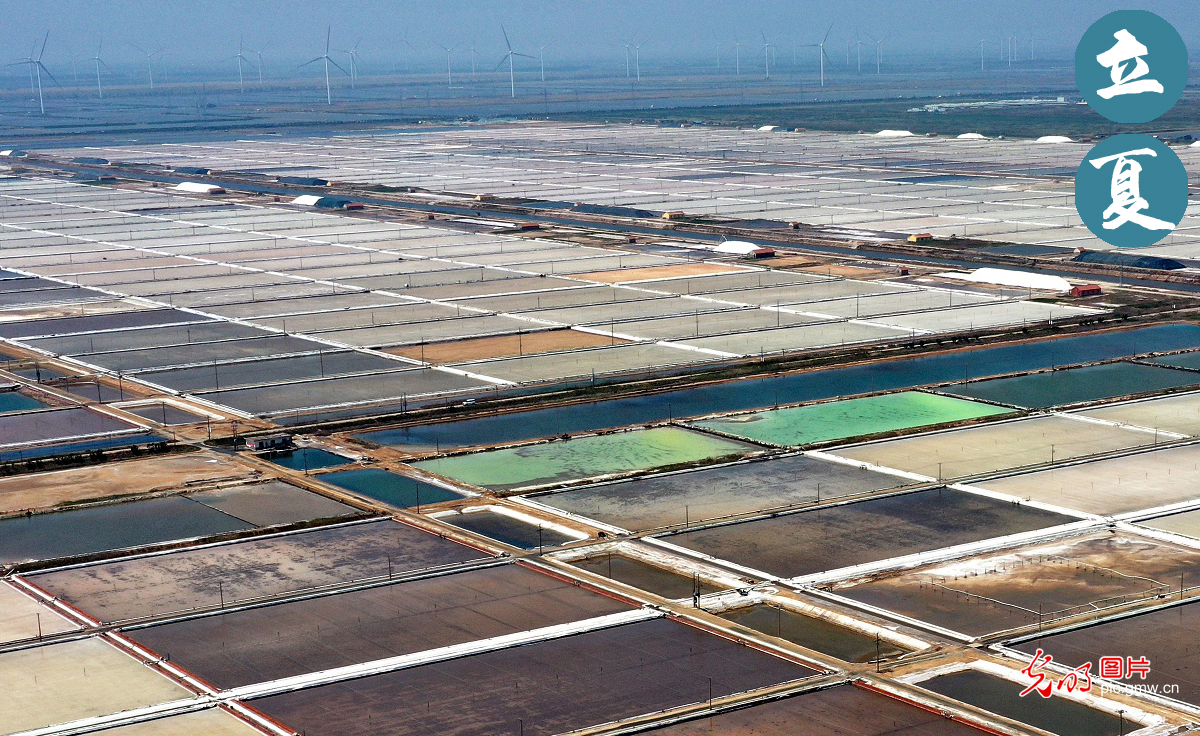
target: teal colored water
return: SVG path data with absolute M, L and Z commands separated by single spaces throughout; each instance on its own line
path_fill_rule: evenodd
M 991 375 L 1027 371 L 1146 353 L 1200 347 L 1200 324 L 1174 323 L 948 352 L 762 378 L 738 380 L 648 395 L 504 414 L 459 421 L 433 423 L 361 433 L 363 439 L 385 445 L 452 448 L 501 443 L 664 421 L 671 417 L 698 416 L 889 390 Z
M 369 468 L 330 472 L 316 476 L 321 480 L 396 507 L 407 508 L 462 498 L 463 494 L 456 493 L 443 487 L 379 468 Z
M 49 405 L 45 403 L 16 391 L 0 392 L 0 412 L 26 411 L 28 410 L 45 408 Z
M 478 486 L 498 490 L 538 486 L 578 479 L 708 459 L 748 452 L 758 448 L 743 443 L 673 427 L 660 427 L 651 429 L 583 437 L 569 440 L 441 458 L 414 463 L 415 467 Z
M 948 386 L 940 390 L 953 394 L 1031 408 L 1040 408 L 1110 398 L 1135 393 L 1200 384 L 1200 373 L 1126 362 L 1116 362 L 1107 364 L 1052 371 Z
M 260 456 L 271 462 L 284 467 L 296 470 L 311 470 L 345 464 L 351 462 L 349 458 L 317 448 L 297 448 L 295 449 L 265 453 Z
M 902 392 L 876 396 L 773 410 L 696 422 L 695 426 L 717 430 L 754 440 L 759 440 L 780 445 L 796 445 L 857 436 L 1007 413 L 1008 409 L 978 402 L 921 392 Z

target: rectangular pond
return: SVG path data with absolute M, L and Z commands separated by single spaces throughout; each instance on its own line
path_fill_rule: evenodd
M 1178 692 L 1167 696 L 1194 705 L 1200 705 L 1200 651 L 1195 642 L 1195 633 L 1200 624 L 1200 605 L 1194 602 L 1167 608 L 1038 638 L 1012 645 L 1016 649 L 1032 654 L 1039 648 L 1052 655 L 1055 661 L 1073 668 L 1088 662 L 1093 663 L 1093 672 L 1099 672 L 1099 660 L 1101 656 L 1146 657 L 1152 664 L 1144 684 L 1151 686 L 1178 686 Z M 1142 680 L 1135 677 L 1124 684 L 1143 684 Z
M 1155 443 L 1155 434 L 1073 419 L 1058 414 L 976 426 L 944 432 L 910 436 L 835 450 L 836 454 L 849 459 L 941 479 L 969 476 L 1028 466 L 1034 466 Z
M 630 605 L 516 563 L 440 576 L 155 626 L 129 632 L 131 637 L 223 689 L 372 661 L 630 610 Z
M 1071 517 L 947 488 L 936 488 L 805 511 L 667 535 L 662 540 L 696 551 L 785 578 L 800 576 L 1043 528 L 1074 521 Z
M 785 408 L 694 422 L 695 426 L 779 445 L 798 445 L 971 419 L 1008 413 L 1006 408 L 984 403 L 916 391 L 907 391 L 882 395 Z
M 531 549 L 564 544 L 579 539 L 555 529 L 522 520 L 509 515 L 489 510 L 479 510 L 463 513 L 457 512 L 437 517 L 442 521 L 515 547 Z
M 1130 732 L 1138 728 L 1135 722 L 1123 723 L 1117 716 L 1062 697 L 1043 698 L 1039 696 L 1022 697 L 1018 695 L 1027 685 L 972 669 L 940 676 L 920 682 L 919 686 L 926 689 L 1061 736 L 1121 736 L 1123 724 Z
M 254 700 L 250 704 L 296 731 L 333 736 L 357 736 L 370 731 L 394 736 L 448 734 L 459 736 L 491 736 L 524 732 L 524 736 L 550 736 L 640 715 L 787 682 L 815 674 L 813 670 L 668 619 L 656 619 L 530 644 Z
M 881 639 L 843 627 L 823 619 L 805 615 L 769 604 L 755 604 L 750 606 L 726 610 L 718 614 L 727 620 L 765 634 L 786 640 L 848 662 L 859 663 L 872 662 L 896 656 L 907 651 Z
M 1200 372 L 1185 371 L 1127 362 L 1111 363 L 950 385 L 939 390 L 955 395 L 1032 408 L 1039 408 L 1097 400 L 1137 393 L 1180 387 L 1200 383 Z
M 723 590 L 698 578 L 656 566 L 640 559 L 615 553 L 605 554 L 573 561 L 570 564 L 593 573 L 669 599 L 689 598 L 696 594 L 703 595 Z
M 1159 596 L 1179 588 L 1180 579 L 1200 580 L 1200 551 L 1125 533 L 1099 533 L 933 565 L 837 590 L 838 595 L 976 637 L 1072 616 L 1099 615 L 1107 608 L 1137 602 L 1148 604 L 1161 602 Z
M 382 520 L 339 526 L 146 557 L 131 558 L 30 576 L 34 583 L 104 621 L 115 621 L 231 603 L 263 596 L 284 594 L 314 587 L 452 565 L 489 557 L 486 553 L 396 521 Z
M 500 491 L 541 486 L 580 479 L 712 459 L 745 453 L 760 449 L 755 446 L 674 427 L 659 427 L 650 429 L 590 436 L 561 441 L 434 459 L 413 463 L 415 467 L 478 486 Z
M 320 480 L 392 506 L 403 508 L 415 507 L 463 498 L 466 494 L 456 492 L 435 484 L 380 468 L 363 468 L 324 473 L 314 477 Z
M 761 378 L 746 379 L 648 395 L 461 420 L 365 432 L 358 436 L 378 444 L 451 448 L 500 443 L 662 421 L 672 417 L 697 416 L 915 386 L 1115 358 L 1130 355 L 1200 346 L 1200 324 L 1173 323 L 953 351 Z
M 646 477 L 561 491 L 533 497 L 538 503 L 632 531 L 640 531 L 795 505 L 900 486 L 909 482 L 899 477 L 800 455 L 770 458 Z
M 262 458 L 276 464 L 290 469 L 306 471 L 346 464 L 352 462 L 350 458 L 318 448 L 301 447 L 292 449 L 269 452 L 258 455 Z
M 939 713 L 905 703 L 897 699 L 869 691 L 851 684 L 837 686 L 707 716 L 645 731 L 646 736 L 797 736 L 797 724 L 803 724 L 803 736 L 981 736 L 981 732 L 973 727 L 946 718 Z

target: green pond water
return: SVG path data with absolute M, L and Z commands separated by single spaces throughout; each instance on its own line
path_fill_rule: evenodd
M 462 498 L 464 496 L 448 489 L 410 477 L 379 468 L 366 468 L 331 472 L 316 476 L 321 480 L 393 506 L 406 508 Z
M 499 490 L 538 486 L 602 475 L 646 469 L 749 452 L 758 448 L 748 444 L 673 427 L 661 427 L 651 429 L 585 437 L 530 446 L 489 451 L 412 463 L 416 467 L 478 486 Z
M 876 396 L 758 412 L 738 416 L 700 421 L 694 425 L 752 439 L 783 445 L 797 445 L 1007 413 L 1008 409 L 968 400 L 920 392 L 902 392 Z
M 862 663 L 895 656 L 906 651 L 884 641 L 879 641 L 874 637 L 842 627 L 827 621 L 766 604 L 757 604 L 747 607 L 729 610 L 718 614 L 723 618 L 768 635 L 784 639 L 848 662 Z

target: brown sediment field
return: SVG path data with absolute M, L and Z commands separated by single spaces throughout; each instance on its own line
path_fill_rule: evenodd
M 1178 588 L 1182 574 L 1186 585 L 1194 585 L 1200 576 L 1200 551 L 1129 534 L 1104 531 L 1012 551 L 967 558 L 872 581 L 837 591 L 840 595 L 970 635 L 981 635 L 1049 621 L 1069 615 L 1101 614 L 1106 607 L 1148 596 L 1147 602 L 1161 602 L 1153 593 Z
M 397 348 L 385 349 L 384 352 L 438 364 L 487 358 L 525 355 L 595 346 L 622 344 L 630 341 L 569 329 L 561 329 L 526 333 L 492 336 Z
M 0 513 L 41 508 L 120 495 L 131 495 L 178 487 L 190 482 L 249 476 L 253 469 L 208 451 L 201 451 L 143 458 L 50 472 L 0 478 Z
M 858 266 L 846 264 L 819 264 L 808 266 L 804 266 L 788 269 L 797 272 L 812 273 L 818 275 L 828 275 L 855 278 L 866 278 L 897 275 L 899 269 L 892 269 Z M 782 266 L 789 265 L 785 259 L 775 259 L 771 265 Z M 812 259 L 795 259 L 800 263 L 811 263 Z
M 576 274 L 578 278 L 607 283 L 618 283 L 649 279 L 670 278 L 728 273 L 733 273 L 746 270 L 746 267 L 713 263 L 688 263 L 674 265 L 619 269 Z

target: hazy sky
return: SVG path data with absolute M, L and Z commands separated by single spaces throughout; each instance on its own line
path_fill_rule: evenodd
M 735 38 L 757 48 L 742 53 L 761 53 L 763 31 L 788 56 L 794 39 L 802 44 L 818 41 L 830 24 L 834 25 L 827 48 L 832 58 L 844 53 L 846 38 L 855 34 L 885 36 L 889 58 L 948 50 L 965 55 L 986 37 L 996 53 L 1000 36 L 1034 37 L 1035 48 L 1064 57 L 1090 22 L 1115 9 L 1135 7 L 1152 10 L 1174 24 L 1191 47 L 1200 42 L 1200 21 L 1195 0 L 1122 3 L 1081 0 L 1048 3 L 1040 0 L 996 0 L 992 2 L 937 0 L 872 0 L 825 3 L 777 0 L 512 0 L 504 3 L 475 0 L 355 0 L 351 2 L 296 0 L 5 0 L 0 35 L 6 55 L 14 61 L 26 56 L 35 38 L 51 31 L 44 61 L 51 70 L 69 68 L 72 52 L 77 60 L 94 55 L 100 38 L 104 37 L 104 59 L 113 66 L 138 57 L 131 43 L 153 50 L 161 45 L 170 50 L 172 64 L 219 63 L 236 52 L 239 34 L 244 36 L 247 50 L 267 47 L 266 58 L 287 69 L 322 52 L 326 24 L 333 26 L 333 48 L 347 48 L 360 38 L 364 67 L 395 65 L 405 38 L 417 48 L 406 52 L 430 65 L 446 57 L 432 43 L 476 45 L 481 67 L 492 68 L 504 50 L 499 24 L 504 23 L 516 49 L 535 54 L 537 44 L 547 44 L 548 62 L 585 57 L 623 58 L 622 44 L 633 37 L 643 42 L 642 62 L 693 55 L 712 57 L 717 41 L 731 48 Z

